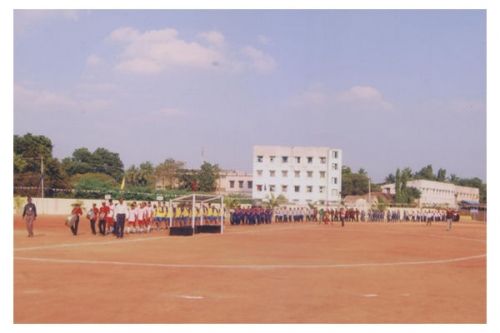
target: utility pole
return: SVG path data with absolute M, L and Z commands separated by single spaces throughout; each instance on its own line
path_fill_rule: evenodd
M 369 176 L 368 178 L 368 203 L 370 210 L 371 208 L 371 180 Z
M 41 193 L 41 197 L 43 200 L 44 196 L 44 171 L 43 154 L 41 157 Z

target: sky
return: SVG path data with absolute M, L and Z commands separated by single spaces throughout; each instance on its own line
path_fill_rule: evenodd
M 54 145 L 54 156 L 61 159 L 70 156 L 75 149 L 103 147 L 119 154 L 126 167 L 148 161 L 157 164 L 168 158 L 184 161 L 190 167 L 199 167 L 203 160 L 218 164 L 222 169 L 252 171 L 252 145 L 322 146 L 343 149 L 343 163 L 355 171 L 363 167 L 375 182 L 381 182 L 398 168 L 409 167 L 416 171 L 429 164 L 463 178 L 476 177 L 486 180 L 486 12 L 482 10 L 186 10 L 86 10 L 80 11 L 16 10 L 14 14 L 14 135 L 29 133 L 48 136 Z

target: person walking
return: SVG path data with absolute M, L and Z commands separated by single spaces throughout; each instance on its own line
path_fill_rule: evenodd
M 115 234 L 117 238 L 123 238 L 124 229 L 125 221 L 129 214 L 129 210 L 127 206 L 123 201 L 123 198 L 120 198 L 118 203 L 115 207 L 114 211 L 116 223 L 116 229 Z
M 74 236 L 76 236 L 78 232 L 79 219 L 80 217 L 83 213 L 79 203 L 75 203 L 74 207 L 71 212 L 73 222 L 70 227 L 71 230 Z
M 24 206 L 24 208 L 22 216 L 25 221 L 27 230 L 28 232 L 28 237 L 34 237 L 33 228 L 34 220 L 35 222 L 37 215 L 36 206 L 33 202 L 32 204 L 32 199 L 29 195 L 27 199 L 28 203 Z
M 98 224 L 99 232 L 103 237 L 106 233 L 106 219 L 109 209 L 108 205 L 107 207 L 105 200 L 104 202 L 103 200 L 102 205 L 99 209 L 98 217 L 99 221 Z
M 99 213 L 99 209 L 97 208 L 95 203 L 94 202 L 92 208 L 89 209 L 87 213 L 87 218 L 89 219 L 92 233 L 95 235 L 96 235 L 96 221 Z

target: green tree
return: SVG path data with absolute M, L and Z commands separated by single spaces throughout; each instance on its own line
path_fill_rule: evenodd
M 395 202 L 397 202 L 397 203 L 402 201 L 401 186 L 401 176 L 399 167 L 396 171 L 395 180 Z
M 82 147 L 75 150 L 71 157 L 63 158 L 63 167 L 66 173 L 70 176 L 87 173 L 101 173 L 106 174 L 112 177 L 117 181 L 121 181 L 124 174 L 123 165 L 118 153 L 114 153 L 104 148 L 98 148 L 92 153 L 86 148 Z
M 436 180 L 436 177 L 433 172 L 433 168 L 432 165 L 428 165 L 424 167 L 421 170 L 416 173 L 414 178 L 417 179 L 432 180 Z
M 152 163 L 148 161 L 147 162 L 141 163 L 139 166 L 138 185 L 146 187 L 152 187 L 154 184 L 154 167 Z
M 198 182 L 198 175 L 199 171 L 197 170 L 185 169 L 181 169 L 178 173 L 179 186 L 177 187 L 181 190 L 190 191 L 194 191 L 198 190 L 199 185 Z
M 385 183 L 387 183 L 391 184 L 396 182 L 396 178 L 394 174 L 393 175 L 392 173 L 388 175 L 385 179 Z
M 281 194 L 276 197 L 275 198 L 274 194 L 271 194 L 271 197 L 265 203 L 267 208 L 273 209 L 281 205 L 284 205 L 288 203 L 288 201 L 284 195 L 282 194 Z
M 104 194 L 110 193 L 115 191 L 118 186 L 118 184 L 114 178 L 108 175 L 101 173 L 87 173 L 85 174 L 78 174 L 72 177 L 70 181 L 73 186 L 75 190 L 75 196 L 79 198 L 102 198 Z
M 41 195 L 41 181 L 43 177 L 45 194 L 50 193 L 54 187 L 64 189 L 68 187 L 67 176 L 63 170 L 60 163 L 57 159 L 52 157 L 52 152 L 53 146 L 51 140 L 43 135 L 39 136 L 28 133 L 24 136 L 14 135 L 14 186 L 18 188 L 23 187 L 33 187 L 35 190 L 19 192 L 15 187 L 15 193 L 22 194 Z M 43 176 L 42 174 L 42 160 L 43 162 Z
M 437 173 L 437 178 L 436 180 L 441 182 L 445 182 L 446 180 L 446 169 L 440 168 Z
M 216 189 L 217 182 L 219 175 L 220 170 L 217 164 L 213 165 L 205 161 L 201 166 L 198 174 L 198 178 L 199 190 L 203 192 L 214 192 Z
M 353 173 L 348 165 L 342 168 L 342 190 L 341 195 L 344 197 L 348 195 L 362 195 L 368 193 L 368 186 L 369 178 L 367 173 L 362 167 L 358 173 Z
M 14 155 L 14 173 L 23 173 L 26 168 L 28 164 L 28 162 L 21 156 L 23 155 L 15 154 Z
M 172 189 L 176 187 L 178 183 L 178 179 L 180 171 L 185 167 L 185 163 L 169 158 L 155 167 L 154 174 L 157 183 L 160 183 L 164 188 Z

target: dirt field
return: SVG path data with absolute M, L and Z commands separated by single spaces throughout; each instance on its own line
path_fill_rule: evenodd
M 45 216 L 35 221 L 35 238 L 28 238 L 23 222 L 18 216 L 14 220 L 14 323 L 486 323 L 486 226 L 482 223 L 455 223 L 452 231 L 446 231 L 445 223 L 433 223 L 431 227 L 416 223 L 349 223 L 342 229 L 339 224 L 323 225 L 302 223 L 249 226 L 227 226 L 224 235 L 200 234 L 192 237 L 168 236 L 166 232 L 126 236 L 122 239 L 91 235 L 88 221 L 83 219 L 76 237 L 63 225 L 63 217 Z

